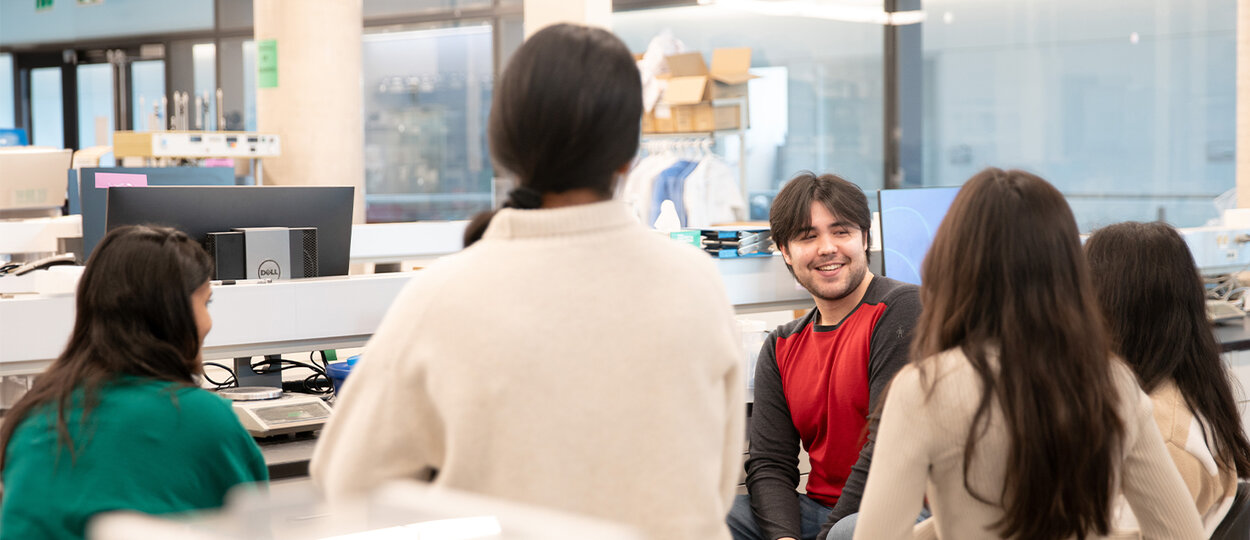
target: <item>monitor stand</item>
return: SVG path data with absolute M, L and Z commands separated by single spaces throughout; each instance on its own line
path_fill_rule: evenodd
M 282 385 L 281 369 L 276 361 L 281 359 L 281 355 L 265 355 L 265 360 L 274 362 L 261 364 L 267 366 L 265 372 L 259 373 L 252 369 L 252 357 L 239 357 L 234 359 L 234 369 L 237 386 L 263 386 L 281 389 Z

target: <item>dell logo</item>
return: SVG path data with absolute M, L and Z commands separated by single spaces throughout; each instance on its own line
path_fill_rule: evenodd
M 258 266 L 258 277 L 264 279 L 281 279 L 281 268 L 276 261 L 270 259 L 266 259 Z

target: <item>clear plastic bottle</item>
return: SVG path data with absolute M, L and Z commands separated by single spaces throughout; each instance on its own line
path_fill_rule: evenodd
M 743 356 L 744 378 L 746 382 L 747 397 L 753 396 L 755 372 L 759 353 L 768 335 L 765 321 L 752 319 L 738 319 L 741 338 L 741 344 Z
M 674 203 L 670 200 L 665 199 L 661 204 L 661 210 L 653 226 L 656 231 L 663 232 L 671 232 L 681 230 L 681 221 L 677 213 Z

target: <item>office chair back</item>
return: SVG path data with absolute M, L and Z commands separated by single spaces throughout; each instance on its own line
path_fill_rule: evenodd
M 1234 502 L 1228 513 L 1211 536 L 1211 540 L 1243 540 L 1250 539 L 1250 483 L 1244 481 L 1239 483 Z

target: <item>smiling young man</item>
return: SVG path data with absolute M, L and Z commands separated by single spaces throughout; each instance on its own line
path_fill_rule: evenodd
M 870 464 L 878 417 L 872 414 L 890 379 L 907 361 L 911 332 L 920 311 L 917 287 L 872 274 L 868 269 L 871 215 L 862 189 L 837 176 L 802 173 L 787 183 L 774 200 L 770 216 L 772 234 L 796 280 L 811 293 L 817 308 L 771 332 L 759 355 L 753 410 L 749 429 L 750 455 L 746 464 L 748 495 L 738 496 L 727 520 L 736 540 L 825 539 L 832 527 L 838 531 L 831 539 L 853 532 L 854 519 L 843 520 L 857 512 Z M 799 445 L 808 452 L 811 466 L 805 494 L 797 494 Z

